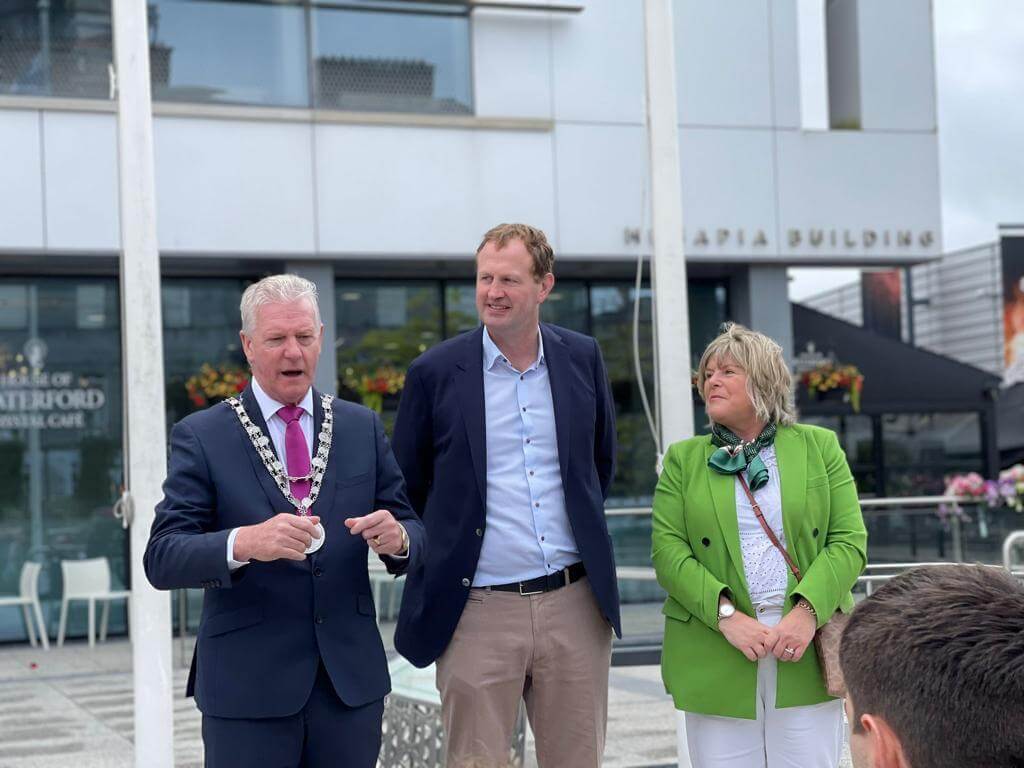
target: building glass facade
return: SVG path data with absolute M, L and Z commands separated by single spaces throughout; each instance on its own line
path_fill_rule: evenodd
M 457 4 L 405 3 L 351 0 L 338 7 L 291 0 L 273 2 L 228 0 L 149 0 L 148 5 L 152 97 L 158 101 L 385 112 L 468 114 L 473 113 L 469 9 Z M 0 13 L 0 94 L 109 99 L 108 65 L 113 59 L 110 0 L 9 0 Z

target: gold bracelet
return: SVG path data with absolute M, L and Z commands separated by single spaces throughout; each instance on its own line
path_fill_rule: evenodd
M 817 614 L 814 608 L 806 598 L 800 598 L 796 606 L 802 608 L 809 612 L 812 616 L 816 618 Z

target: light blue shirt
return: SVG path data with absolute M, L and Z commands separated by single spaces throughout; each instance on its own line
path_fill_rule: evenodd
M 561 570 L 581 560 L 567 515 L 561 477 L 552 397 L 548 369 L 544 358 L 543 341 L 539 336 L 538 357 L 526 371 L 517 371 L 503 355 L 484 328 L 483 334 L 483 361 L 486 437 L 486 526 L 473 586 L 484 586 L 522 581 Z

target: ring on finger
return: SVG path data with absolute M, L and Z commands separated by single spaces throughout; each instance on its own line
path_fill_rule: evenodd
M 374 545 L 378 547 L 382 545 L 381 539 L 379 535 L 375 535 L 371 540 Z
M 795 649 L 790 647 L 786 647 L 784 650 L 784 654 L 796 655 L 795 654 Z

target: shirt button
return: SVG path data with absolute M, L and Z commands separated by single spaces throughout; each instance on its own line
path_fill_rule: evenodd
M 524 380 L 525 376 L 524 375 L 520 375 L 520 380 Z
M 529 473 L 530 476 L 534 476 L 534 471 L 532 470 L 530 470 Z
M 482 537 L 483 533 L 483 531 L 481 528 L 477 528 L 475 532 L 478 537 Z
M 534 504 L 535 508 L 539 508 L 540 505 L 539 502 L 535 502 Z
M 530 444 L 532 439 L 528 438 L 524 441 L 528 444 Z
M 469 587 L 471 583 L 470 579 L 466 578 L 463 578 L 461 584 L 462 582 L 462 586 L 467 587 Z
M 522 407 L 522 412 L 526 412 L 527 408 L 526 407 Z
M 546 540 L 545 537 L 546 536 L 541 536 L 540 539 L 542 542 Z

